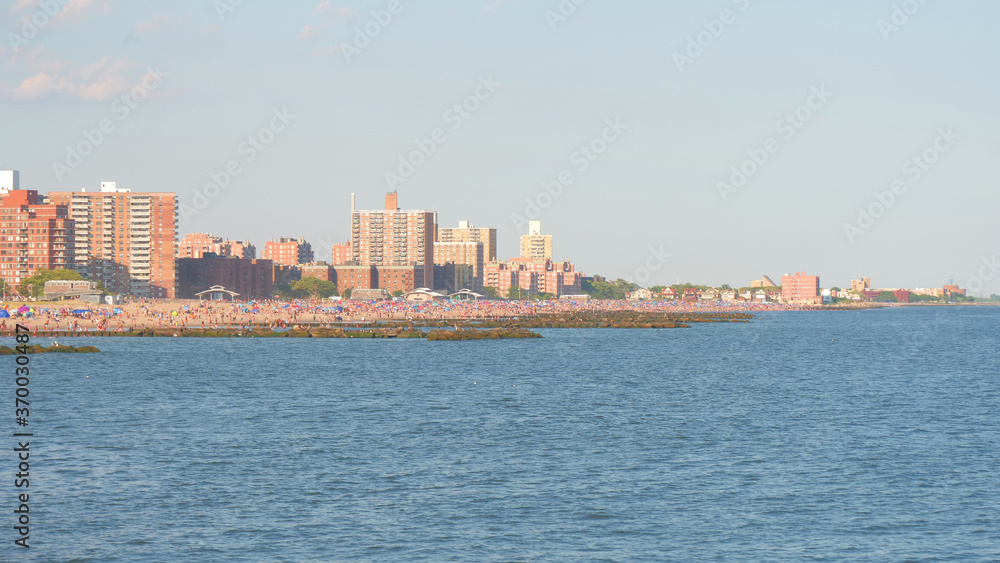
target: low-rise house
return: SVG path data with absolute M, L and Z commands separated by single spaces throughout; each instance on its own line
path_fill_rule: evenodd
M 640 288 L 628 294 L 628 299 L 635 301 L 650 300 L 654 297 L 650 290 L 644 288 Z

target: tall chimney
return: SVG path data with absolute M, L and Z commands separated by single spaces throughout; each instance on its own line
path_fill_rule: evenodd
M 352 214 L 356 209 L 355 204 L 356 200 L 355 199 L 355 193 L 351 193 L 351 210 Z
M 392 211 L 399 211 L 398 202 L 398 192 L 394 191 L 387 194 L 385 198 L 385 209 Z

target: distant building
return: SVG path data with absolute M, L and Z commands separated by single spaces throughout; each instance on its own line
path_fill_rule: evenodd
M 75 224 L 75 269 L 90 281 L 100 281 L 107 293 L 153 298 L 173 298 L 175 294 L 175 252 L 178 202 L 176 193 L 133 192 L 129 189 L 116 188 L 116 182 L 101 182 L 101 192 L 50 192 L 47 199 L 53 204 L 68 206 L 70 215 Z
M 628 300 L 639 301 L 649 300 L 653 299 L 653 293 L 648 289 L 644 288 L 640 288 L 628 294 Z
M 550 260 L 536 260 L 517 258 L 506 262 L 493 262 L 485 266 L 485 287 L 493 287 L 501 297 L 506 297 L 511 286 L 521 289 L 522 295 L 550 294 L 555 297 L 569 294 L 574 295 L 582 293 L 582 284 L 583 276 L 570 262 L 554 262 Z
M 541 260 L 551 260 L 553 256 L 552 247 L 552 236 L 541 234 L 541 221 L 529 221 L 529 233 L 520 237 L 520 256 L 522 259 Z
M 0 197 L 7 195 L 9 192 L 20 189 L 19 182 L 20 172 L 15 170 L 0 170 Z
M 436 268 L 451 264 L 452 268 L 442 269 L 442 273 L 447 276 L 449 280 L 438 280 L 435 273 L 435 285 L 439 288 L 455 291 L 462 289 L 468 289 L 478 292 L 482 292 L 484 285 L 485 252 L 482 242 L 467 241 L 469 242 L 434 242 L 434 260 Z
M 752 281 L 750 287 L 755 289 L 758 288 L 773 288 L 777 286 L 768 276 L 764 275 L 761 280 L 756 280 Z
M 795 275 L 786 274 L 782 279 L 782 292 L 781 297 L 783 301 L 797 303 L 821 303 L 820 286 L 820 278 L 817 276 L 810 276 L 798 271 Z
M 352 260 L 351 247 L 350 241 L 348 241 L 344 244 L 340 244 L 332 246 L 332 259 L 331 264 L 335 266 L 344 265 Z
M 0 246 L 0 278 L 6 283 L 8 292 L 19 287 L 20 283 L 31 277 L 40 269 L 72 269 L 74 265 L 74 222 L 66 205 L 39 205 L 37 191 L 13 189 L 0 195 L 0 224 L 3 242 Z M 7 182 L 7 186 L 16 186 L 16 175 L 5 180 L 1 177 L 0 182 Z
M 472 225 L 467 221 L 459 221 L 459 228 L 438 228 L 437 242 L 444 243 L 476 242 L 482 244 L 483 248 L 483 255 L 482 262 L 486 263 L 497 260 L 497 229 L 493 228 L 478 228 Z M 441 264 L 441 263 L 435 256 L 436 263 Z
M 270 260 L 276 264 L 290 266 L 312 263 L 314 260 L 314 254 L 311 244 L 306 241 L 302 236 L 297 239 L 291 238 L 281 238 L 268 241 L 265 245 L 263 253 L 263 259 Z
M 951 297 L 955 295 L 962 296 L 966 296 L 966 290 L 961 288 L 956 285 L 944 285 L 943 288 L 943 292 L 945 297 Z
M 301 280 L 302 276 L 302 271 L 298 265 L 287 265 L 275 263 L 272 260 L 272 278 L 274 285 L 290 284 L 290 283 Z
M 418 287 L 434 287 L 434 265 L 435 215 L 432 211 L 416 210 L 400 210 L 398 206 L 398 193 L 390 192 L 385 199 L 385 209 L 364 211 L 354 210 L 352 197 L 352 259 L 348 264 L 392 269 L 386 271 L 392 277 L 386 277 L 387 282 L 398 273 L 394 268 L 411 268 L 410 272 L 415 276 L 412 286 L 398 288 L 408 292 Z
M 319 262 L 319 263 L 300 266 L 301 276 L 303 278 L 314 278 L 326 281 L 330 281 L 336 283 L 336 273 L 334 267 L 324 262 Z
M 342 295 L 348 289 L 354 290 L 361 289 L 372 289 L 377 287 L 377 274 L 374 266 L 346 265 L 342 266 L 334 266 L 336 280 L 338 293 Z
M 270 260 L 244 259 L 232 257 L 222 257 L 209 253 L 199 258 L 184 258 L 177 260 L 177 297 L 184 299 L 196 299 L 198 294 L 215 286 L 222 286 L 226 289 L 238 293 L 238 300 L 255 299 L 266 299 L 271 297 L 273 293 L 272 263 Z
M 247 240 L 240 241 L 227 240 L 224 244 L 228 256 L 240 258 L 251 259 L 257 258 L 256 253 L 256 247 Z
M 424 274 L 425 266 L 407 265 L 401 266 L 379 266 L 375 267 L 375 276 L 377 288 L 393 293 L 400 291 L 404 293 L 411 291 L 418 286 L 417 282 L 424 279 Z M 433 265 L 429 267 L 433 270 Z
M 853 292 L 862 293 L 866 291 L 870 291 L 872 288 L 871 282 L 871 278 L 863 278 L 859 280 L 851 280 L 851 291 Z

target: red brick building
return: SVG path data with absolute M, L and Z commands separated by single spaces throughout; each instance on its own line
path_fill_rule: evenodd
M 256 258 L 256 248 L 247 241 L 239 241 L 225 240 L 221 237 L 216 237 L 211 233 L 188 233 L 178 244 L 176 258 L 199 258 L 208 253 L 214 254 L 220 257 Z
M 410 291 L 418 287 L 434 288 L 434 262 L 435 218 L 433 212 L 420 210 L 399 210 L 398 197 L 395 191 L 385 196 L 385 209 L 364 211 L 352 210 L 352 257 L 349 263 L 380 268 L 419 267 L 419 277 L 413 280 L 413 287 L 403 287 L 402 291 Z M 389 289 L 377 286 L 372 289 Z M 387 273 L 395 273 L 394 269 Z
M 52 192 L 47 195 L 49 203 L 68 206 L 75 228 L 75 269 L 90 281 L 100 281 L 109 293 L 157 298 L 173 298 L 175 294 L 175 250 L 177 227 L 177 197 L 175 193 L 132 192 L 127 189 L 118 189 L 114 182 L 103 182 L 100 192 Z
M 198 258 L 185 258 L 177 260 L 177 297 L 185 299 L 195 299 L 197 293 L 216 285 L 220 285 L 239 294 L 238 300 L 270 298 L 273 292 L 272 262 L 268 260 L 246 259 L 231 257 L 220 257 L 211 254 Z
M 822 298 L 820 294 L 820 278 L 817 276 L 809 276 L 802 272 L 798 272 L 794 275 L 786 274 L 782 279 L 782 290 L 781 297 L 783 301 L 801 303 L 822 303 Z
M 266 243 L 263 253 L 263 258 L 273 261 L 276 264 L 291 266 L 295 266 L 301 264 L 308 264 L 314 262 L 314 255 L 311 244 L 305 241 L 303 237 L 297 239 L 289 238 L 280 238 L 276 240 L 271 240 Z
M 345 266 L 334 266 L 334 273 L 336 280 L 338 293 L 342 295 L 346 289 L 372 289 L 377 288 L 377 273 L 374 266 L 356 266 L 349 265 Z
M 563 295 L 577 295 L 582 293 L 582 273 L 575 271 L 575 267 L 570 262 L 554 262 L 550 260 L 516 258 L 506 262 L 494 262 L 485 266 L 484 286 L 494 288 L 500 296 L 505 297 L 511 286 L 519 287 L 525 294 L 550 294 L 557 298 Z
M 332 248 L 332 259 L 331 264 L 335 266 L 344 265 L 352 260 L 351 243 L 349 241 L 342 245 L 334 245 Z
M 386 290 L 392 293 L 399 291 L 406 292 L 411 291 L 417 287 L 425 287 L 416 283 L 424 280 L 424 266 L 379 266 L 375 268 L 377 288 Z
M 323 262 L 315 264 L 304 265 L 300 266 L 302 278 L 315 278 L 326 281 L 331 281 L 336 283 L 336 273 L 333 267 Z
M 37 191 L 15 189 L 0 198 L 0 279 L 7 283 L 8 292 L 18 287 L 22 281 L 33 276 L 38 269 L 72 269 L 74 264 L 74 221 L 70 218 L 67 205 L 39 205 Z

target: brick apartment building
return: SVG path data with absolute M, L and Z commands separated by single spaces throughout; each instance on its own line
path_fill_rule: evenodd
M 295 266 L 301 264 L 308 264 L 314 262 L 314 254 L 311 244 L 305 241 L 303 237 L 297 239 L 291 238 L 282 238 L 268 241 L 265 245 L 262 257 L 272 261 L 276 264 L 291 266 Z
M 39 205 L 37 190 L 19 190 L 15 182 L 8 186 L 13 189 L 0 191 L 0 278 L 5 282 L 7 292 L 16 290 L 22 281 L 33 276 L 38 269 L 72 269 L 74 264 L 74 221 L 70 218 L 67 205 Z
M 439 228 L 436 241 L 442 243 L 476 242 L 483 244 L 483 262 L 491 262 L 497 259 L 497 228 L 479 228 L 472 225 L 467 221 L 460 221 L 458 228 Z
M 477 292 L 482 292 L 484 285 L 485 263 L 484 259 L 485 255 L 484 245 L 480 242 L 434 242 L 434 258 L 435 268 L 446 277 L 440 280 L 435 277 L 437 288 L 446 289 L 452 292 L 462 289 L 470 289 Z
M 494 288 L 501 297 L 505 297 L 511 286 L 519 287 L 526 295 L 547 293 L 557 297 L 565 295 L 577 295 L 582 293 L 582 284 L 583 274 L 576 271 L 574 266 L 567 261 L 561 262 L 517 258 L 506 262 L 493 262 L 485 266 L 485 286 Z
M 520 237 L 520 257 L 525 259 L 542 260 L 551 260 L 553 256 L 552 245 L 552 236 L 541 234 L 541 221 L 529 221 L 529 233 Z
M 333 245 L 332 250 L 332 257 L 331 264 L 335 266 L 344 265 L 352 260 L 351 242 L 349 240 L 344 244 Z
M 170 298 L 175 297 L 175 249 L 177 229 L 177 197 L 175 193 L 133 192 L 128 189 L 119 189 L 114 182 L 102 182 L 100 192 L 50 192 L 47 197 L 50 204 L 67 206 L 75 227 L 74 268 L 88 280 L 101 282 L 107 292 L 141 297 Z
M 195 299 L 197 293 L 208 289 L 213 286 L 220 285 L 239 294 L 238 300 L 271 298 L 273 291 L 272 262 L 268 260 L 231 257 L 222 257 L 209 253 L 199 258 L 184 258 L 177 260 L 177 297 L 184 299 Z
M 199 258 L 208 253 L 214 254 L 221 257 L 256 258 L 256 248 L 247 241 L 239 241 L 225 240 L 221 237 L 217 237 L 210 233 L 189 233 L 179 241 L 177 248 L 176 258 Z
M 795 275 L 786 274 L 782 279 L 782 290 L 781 297 L 783 301 L 799 303 L 822 303 L 822 298 L 820 292 L 820 278 L 817 276 L 810 276 L 798 271 Z
M 434 288 L 434 253 L 435 217 L 433 212 L 420 210 L 400 210 L 398 206 L 398 193 L 392 192 L 385 196 L 385 209 L 360 211 L 354 209 L 352 194 L 352 237 L 351 242 L 352 258 L 349 265 L 373 266 L 379 269 L 379 273 L 374 276 L 372 289 L 380 289 L 410 291 L 418 287 Z M 409 275 L 413 276 L 412 282 L 401 281 Z

